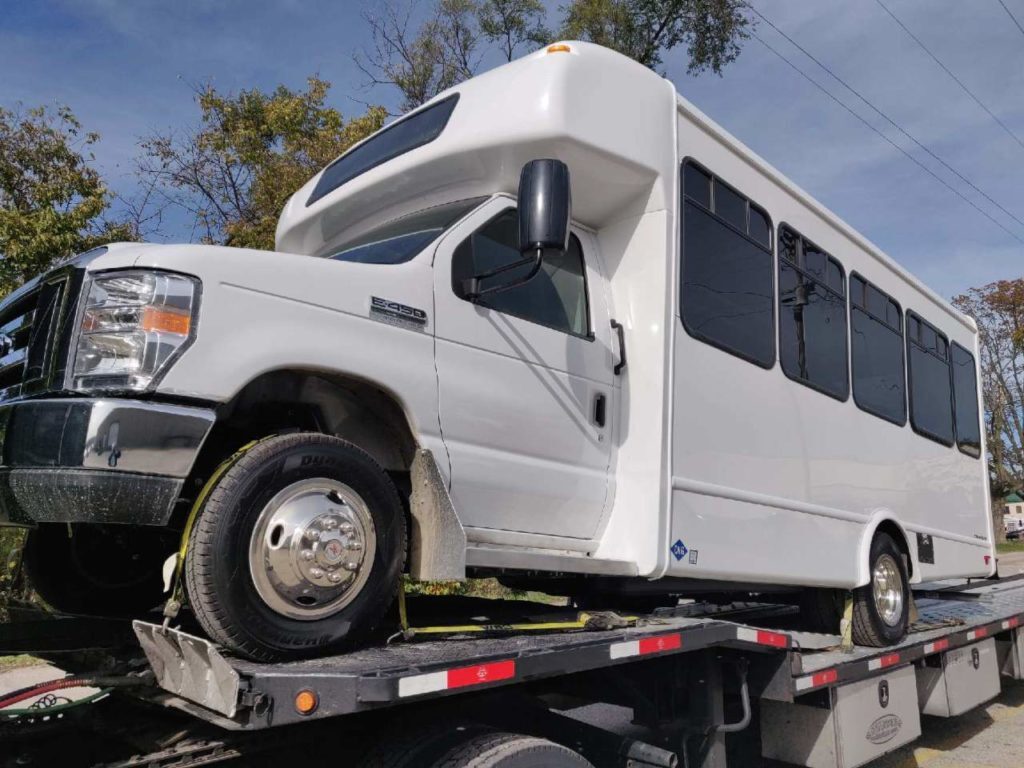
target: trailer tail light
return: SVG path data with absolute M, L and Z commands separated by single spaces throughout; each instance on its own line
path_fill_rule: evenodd
M 315 691 L 308 689 L 304 689 L 295 694 L 294 704 L 295 710 L 301 715 L 309 715 L 316 711 L 319 703 L 317 695 Z
M 405 697 L 507 680 L 515 678 L 515 661 L 510 659 L 501 661 L 450 669 L 442 671 L 404 677 L 399 680 L 398 696 Z
M 984 560 L 984 565 L 989 566 L 991 562 L 991 556 L 987 554 L 983 556 Z
M 546 53 L 550 54 L 553 53 L 571 53 L 571 47 L 566 44 L 555 44 L 547 46 Z

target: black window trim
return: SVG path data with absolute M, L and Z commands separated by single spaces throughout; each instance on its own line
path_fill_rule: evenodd
M 802 241 L 811 245 L 826 256 L 826 263 L 831 260 L 838 265 L 841 271 L 846 292 L 842 294 L 828 286 L 827 279 L 819 279 L 804 269 L 798 264 L 783 258 L 779 248 L 777 261 L 776 280 L 777 287 L 782 284 L 779 279 L 783 264 L 844 301 L 844 315 L 848 314 L 849 301 L 848 274 L 842 262 L 830 252 L 804 236 L 794 227 L 783 221 L 778 224 L 778 231 L 775 238 L 776 242 L 780 242 L 782 229 L 787 229 Z M 851 348 L 849 319 L 845 330 L 846 358 L 846 384 L 845 393 L 841 396 L 811 381 L 790 374 L 781 362 L 781 286 L 776 291 L 776 311 L 780 317 L 777 327 L 780 368 L 787 378 L 812 390 L 843 403 L 849 401 L 852 389 L 851 376 Z
M 582 263 L 583 286 L 586 309 L 585 313 L 587 325 L 587 333 L 583 334 L 576 333 L 543 323 L 527 317 L 488 305 L 485 299 L 481 298 L 470 300 L 462 296 L 453 288 L 453 294 L 461 300 L 500 314 L 509 316 L 583 341 L 592 342 L 597 339 L 594 330 L 588 273 L 588 263 L 582 243 L 576 234 L 570 231 L 570 241 L 574 240 L 578 245 Z M 467 237 L 461 238 L 452 253 L 474 234 L 490 224 L 509 211 L 517 211 L 517 205 L 508 205 L 489 217 L 484 223 L 474 228 Z
M 855 270 L 850 272 L 847 279 L 849 299 L 848 304 L 849 310 L 848 331 L 850 338 L 850 347 L 851 391 L 854 402 L 860 410 L 902 428 L 906 426 L 909 418 L 908 394 L 909 390 L 905 323 L 902 305 L 896 299 Z M 856 394 L 856 387 L 853 383 L 856 379 L 856 365 L 853 353 L 852 335 L 853 315 L 854 310 L 862 312 L 870 318 L 881 323 L 890 330 L 899 335 L 901 358 L 901 376 L 904 385 L 903 400 L 903 419 L 897 421 L 860 403 Z M 855 306 L 849 284 L 855 278 L 878 291 L 897 307 L 900 321 L 898 331 L 891 326 L 886 319 L 880 318 L 863 306 Z
M 392 123 L 375 132 L 347 150 L 324 167 L 320 173 L 321 178 L 326 171 L 369 142 L 385 134 L 400 125 L 427 111 L 441 106 L 450 102 L 454 102 L 447 118 L 436 135 L 409 146 L 398 154 L 382 158 L 356 175 L 324 192 L 317 194 L 318 181 L 305 204 L 307 208 L 357 178 L 387 162 L 434 141 L 443 133 L 457 105 L 460 94 L 455 93 L 443 99 L 425 104 Z
M 683 327 L 692 338 L 728 353 L 765 370 L 773 370 L 778 359 L 776 304 L 778 290 L 775 264 L 775 230 L 771 216 L 765 208 L 754 202 L 750 197 L 719 177 L 694 158 L 687 156 L 681 161 L 679 169 L 680 221 L 677 234 L 678 240 L 680 278 L 677 283 L 678 316 Z M 767 364 L 740 350 L 709 337 L 701 331 L 691 328 L 684 318 L 682 308 L 682 277 L 686 255 L 683 243 L 685 228 L 685 212 L 687 203 L 694 205 L 770 256 L 772 263 L 771 359 Z M 747 201 L 747 229 L 751 206 L 763 214 L 767 220 L 770 242 L 768 247 L 754 239 L 708 209 L 698 201 L 688 197 L 685 192 L 685 170 L 687 165 L 693 166 L 710 178 L 710 200 L 714 201 L 714 182 L 717 181 Z
M 982 426 L 981 422 L 982 404 L 978 396 L 977 387 L 979 379 L 977 368 L 977 358 L 972 351 L 955 341 L 950 341 L 948 350 L 951 381 L 951 394 L 953 402 L 954 439 L 959 452 L 973 459 L 980 460 L 982 453 Z M 963 449 L 960 438 L 956 404 L 956 389 L 953 377 L 954 373 L 952 357 L 952 347 L 958 348 L 971 358 L 975 382 L 974 399 L 978 423 L 977 424 L 979 439 L 977 455 Z
M 953 401 L 953 391 L 951 361 L 949 357 L 949 338 L 933 324 L 914 311 L 907 308 L 905 313 L 904 328 L 906 351 L 908 417 L 913 431 L 926 438 L 947 447 L 953 447 L 956 441 L 955 418 L 955 405 Z M 949 375 L 951 416 L 954 436 L 953 441 L 947 441 L 916 425 L 912 417 L 913 409 L 913 396 L 912 369 L 910 351 L 910 345 L 914 344 L 922 351 L 936 358 L 942 360 L 934 352 L 925 348 L 919 343 L 911 339 L 909 332 L 909 322 L 911 318 L 924 325 L 928 326 L 937 336 L 943 339 L 947 347 L 947 356 L 945 361 Z

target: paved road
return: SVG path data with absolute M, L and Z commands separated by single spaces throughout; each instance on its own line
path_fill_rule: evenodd
M 1024 552 L 1009 552 L 997 556 L 999 572 L 1001 576 L 1009 576 L 1024 573 Z M 1021 765 L 1024 765 L 1024 756 L 1022 756 Z

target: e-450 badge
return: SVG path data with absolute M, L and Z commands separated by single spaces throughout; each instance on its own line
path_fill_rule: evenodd
M 370 318 L 402 327 L 418 330 L 423 329 L 427 323 L 427 315 L 424 310 L 379 297 L 371 296 L 370 307 Z

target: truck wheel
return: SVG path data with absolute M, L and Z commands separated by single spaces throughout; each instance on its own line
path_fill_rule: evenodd
M 299 433 L 268 438 L 246 451 L 217 479 L 196 517 L 188 545 L 185 568 L 188 596 L 197 619 L 212 639 L 249 658 L 264 661 L 305 657 L 355 645 L 375 628 L 395 598 L 406 554 L 406 520 L 395 485 L 370 455 L 344 440 L 323 434 Z
M 177 547 L 176 534 L 161 528 L 145 528 L 121 525 L 75 524 L 69 528 L 68 524 L 45 523 L 29 532 L 23 555 L 25 572 L 31 587 L 49 605 L 60 612 L 99 616 L 122 616 L 142 613 L 156 607 L 163 598 L 162 563 Z
M 592 764 L 577 753 L 563 746 L 544 739 L 508 733 L 488 733 L 468 739 L 455 747 L 433 764 L 431 768 L 593 768 Z
M 872 542 L 869 561 L 871 579 L 869 583 L 855 590 L 852 633 L 855 644 L 874 647 L 882 647 L 892 645 L 902 640 L 907 634 L 910 602 L 909 578 L 903 554 L 891 536 L 885 533 L 877 533 Z

